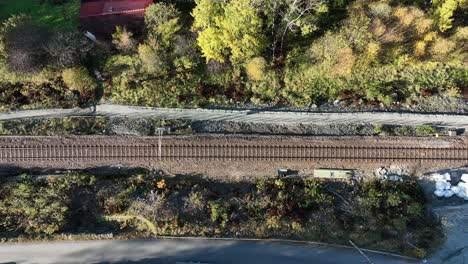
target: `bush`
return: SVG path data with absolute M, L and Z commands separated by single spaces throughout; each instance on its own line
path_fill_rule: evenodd
M 93 46 L 90 40 L 86 39 L 81 32 L 68 31 L 66 32 L 56 32 L 48 41 L 45 47 L 47 53 L 50 60 L 55 66 L 62 67 L 73 67 L 81 64 L 86 57 Z
M 246 73 L 250 80 L 255 81 L 260 81 L 264 79 L 265 72 L 267 64 L 264 58 L 260 57 L 257 57 L 250 59 L 245 66 Z
M 416 126 L 415 131 L 416 135 L 419 136 L 428 136 L 432 135 L 436 133 L 436 129 L 434 127 L 427 125 L 422 125 L 420 126 Z
M 81 95 L 88 96 L 92 96 L 92 95 L 97 87 L 97 83 L 95 79 L 90 75 L 87 69 L 83 67 L 73 68 L 65 69 L 62 73 L 62 77 L 64 82 L 70 89 L 78 91 Z
M 169 69 L 165 54 L 162 50 L 156 50 L 146 44 L 140 44 L 138 48 L 138 55 L 140 59 L 143 68 L 147 73 L 157 75 L 163 75 L 167 74 Z
M 129 54 L 135 51 L 137 44 L 136 40 L 133 37 L 133 33 L 127 30 L 125 27 L 117 26 L 115 31 L 112 35 L 112 42 L 118 50 L 125 54 Z

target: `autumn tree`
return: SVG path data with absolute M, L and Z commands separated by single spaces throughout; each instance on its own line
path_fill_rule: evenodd
M 262 30 L 262 20 L 253 0 L 218 1 L 214 0 L 196 0 L 197 5 L 192 13 L 194 19 L 193 29 L 198 32 L 198 43 L 207 62 L 212 59 L 219 62 L 223 62 L 227 59 L 235 64 L 243 62 L 252 57 L 262 52 L 265 45 L 265 37 Z
M 454 20 L 453 16 L 457 9 L 464 9 L 465 11 L 468 7 L 468 0 L 435 0 L 431 2 L 435 9 L 434 14 L 440 31 L 444 32 L 452 28 L 452 24 Z

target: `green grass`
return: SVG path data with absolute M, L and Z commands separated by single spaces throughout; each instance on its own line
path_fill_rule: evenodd
M 54 30 L 78 28 L 79 18 L 80 0 L 68 0 L 65 4 L 59 5 L 53 5 L 46 2 L 42 4 L 40 0 L 0 0 L 0 21 L 3 21 L 12 15 L 25 14 L 30 16 L 39 24 Z

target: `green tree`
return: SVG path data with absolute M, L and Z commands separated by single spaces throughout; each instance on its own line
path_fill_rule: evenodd
M 157 45 L 168 46 L 172 44 L 173 37 L 181 28 L 179 22 L 180 12 L 171 4 L 158 3 L 150 5 L 146 10 L 145 13 L 145 24 L 147 28 L 148 34 L 147 43 L 153 46 Z

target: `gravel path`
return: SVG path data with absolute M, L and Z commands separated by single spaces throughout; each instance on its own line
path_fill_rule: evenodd
M 105 104 L 97 105 L 95 113 L 92 108 L 82 109 L 63 109 L 29 110 L 4 113 L 0 113 L 0 120 L 8 120 L 24 118 L 55 117 L 59 117 L 83 115 L 116 116 L 140 118 L 145 117 L 155 117 L 169 119 L 196 120 L 205 121 L 224 121 L 254 123 L 295 124 L 338 124 L 342 123 L 363 124 L 367 123 L 378 124 L 403 125 L 428 125 L 462 129 L 468 129 L 468 115 L 428 114 L 372 112 L 350 113 L 322 113 L 300 112 L 293 112 L 257 110 L 218 110 L 153 108 L 129 106 Z

